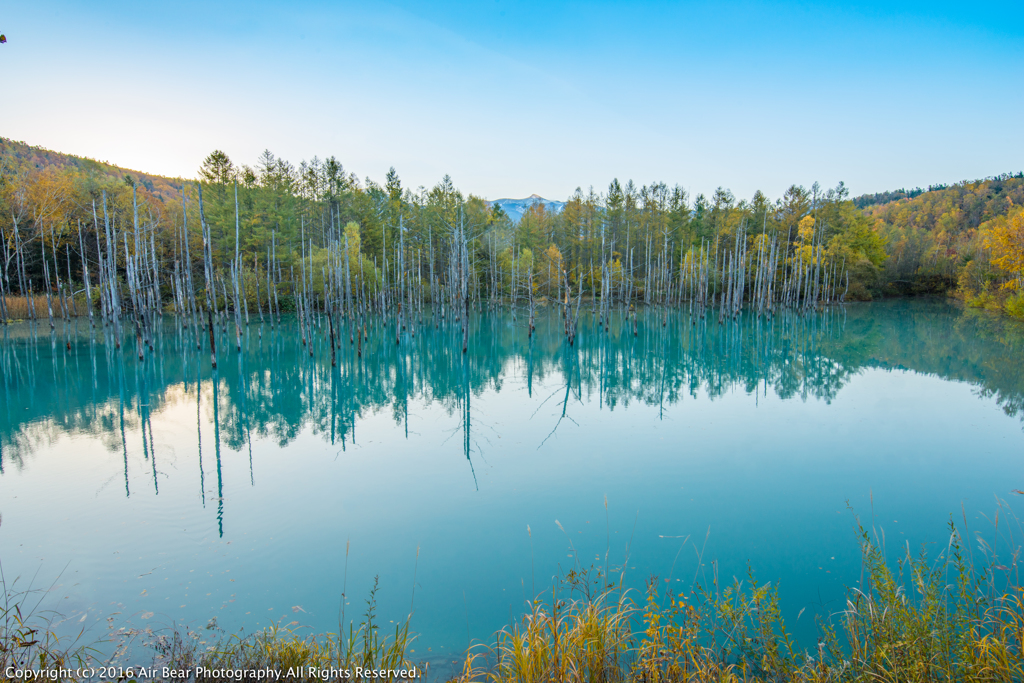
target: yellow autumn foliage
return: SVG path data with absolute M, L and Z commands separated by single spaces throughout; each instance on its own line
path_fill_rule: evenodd
M 1009 273 L 1010 277 L 1003 285 L 1004 288 L 1013 290 L 1024 289 L 1024 210 L 1020 210 L 1013 214 L 1005 221 L 1000 222 L 991 229 L 987 237 L 986 246 L 992 249 L 992 264 Z

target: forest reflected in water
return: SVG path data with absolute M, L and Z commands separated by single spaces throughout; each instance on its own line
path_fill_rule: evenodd
M 572 346 L 557 311 L 541 312 L 534 335 L 507 311 L 473 313 L 466 354 L 459 325 L 426 317 L 397 334 L 394 320 L 370 322 L 359 345 L 342 328 L 333 366 L 327 329 L 317 329 L 305 346 L 294 320 L 247 327 L 239 353 L 233 329 L 218 328 L 218 369 L 192 331 L 166 322 L 140 362 L 131 335 L 121 345 L 84 322 L 55 328 L 8 325 L 0 350 L 4 401 L 0 416 L 0 500 L 4 500 L 0 552 L 8 576 L 54 573 L 68 564 L 66 617 L 96 624 L 112 613 L 157 615 L 167 622 L 203 623 L 217 615 L 225 626 L 254 628 L 287 613 L 320 630 L 337 626 L 337 595 L 346 581 L 359 595 L 381 574 L 381 611 L 405 616 L 412 580 L 423 647 L 456 649 L 501 627 L 566 562 L 565 536 L 572 533 L 572 552 L 630 567 L 635 581 L 679 567 L 696 573 L 692 549 L 681 557 L 679 544 L 702 538 L 721 571 L 743 575 L 747 562 L 783 586 L 782 603 L 788 618 L 822 611 L 855 578 L 859 560 L 845 504 L 892 519 L 895 537 L 931 542 L 943 534 L 946 516 L 966 501 L 968 513 L 990 512 L 990 501 L 1024 485 L 1017 477 L 1024 440 L 1024 333 L 1018 324 L 939 301 L 898 300 L 760 317 L 745 313 L 722 324 L 655 307 L 629 314 L 614 313 L 606 328 L 585 308 Z M 798 637 L 814 637 L 810 615 L 794 627 Z M 316 562 L 292 562 L 314 547 Z
M 333 368 L 325 329 L 305 346 L 293 321 L 248 328 L 240 353 L 234 346 L 234 329 L 220 328 L 219 369 L 212 370 L 207 348 L 197 349 L 193 333 L 165 323 L 146 361 L 135 359 L 133 337 L 117 349 L 111 338 L 81 322 L 51 332 L 45 327 L 11 326 L 0 349 L 5 409 L 0 417 L 1 470 L 22 467 L 37 445 L 63 433 L 100 435 L 110 450 L 125 451 L 138 440 L 149 458 L 151 417 L 170 402 L 191 401 L 218 425 L 218 444 L 238 451 L 255 438 L 270 438 L 284 448 L 305 427 L 343 448 L 356 438 L 360 419 L 369 413 L 390 412 L 397 428 L 408 429 L 409 403 L 419 400 L 437 404 L 461 420 L 464 454 L 471 460 L 473 450 L 472 399 L 486 390 L 500 391 L 510 376 L 522 377 L 531 399 L 535 384 L 555 376 L 565 392 L 547 398 L 564 406 L 567 417 L 572 400 L 596 401 L 610 412 L 636 402 L 664 408 L 702 393 L 712 400 L 729 391 L 773 392 L 779 397 L 832 401 L 854 375 L 866 368 L 904 369 L 976 385 L 981 396 L 992 396 L 1009 416 L 1024 410 L 1024 326 L 980 312 L 962 311 L 942 301 L 894 302 L 833 308 L 817 314 L 784 313 L 773 318 L 744 315 L 721 324 L 674 311 L 648 310 L 640 313 L 635 335 L 627 315 L 614 316 L 606 333 L 593 315 L 585 319 L 573 346 L 566 344 L 559 315 L 540 316 L 535 334 L 528 339 L 524 323 L 499 312 L 473 316 L 468 351 L 461 354 L 461 330 L 426 320 L 395 342 L 394 323 L 371 324 L 358 354 L 354 344 L 340 343 Z

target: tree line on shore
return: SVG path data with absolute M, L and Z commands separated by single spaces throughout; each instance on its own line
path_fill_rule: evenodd
M 308 330 L 324 316 L 332 336 L 355 338 L 362 318 L 371 313 L 394 317 L 403 329 L 429 303 L 433 314 L 463 319 L 473 306 L 509 306 L 513 313 L 527 311 L 531 329 L 537 304 L 560 305 L 571 342 L 582 299 L 598 301 L 605 320 L 612 305 L 686 306 L 700 316 L 734 317 L 745 307 L 765 316 L 782 307 L 808 308 L 891 293 L 955 291 L 970 302 L 1023 314 L 1024 230 L 1024 176 L 1009 176 L 941 188 L 879 204 L 852 201 L 843 183 L 831 189 L 793 185 L 775 202 L 758 191 L 750 200 L 737 200 L 727 189 L 693 197 L 678 186 L 612 181 L 604 192 L 576 190 L 558 214 L 536 203 L 515 223 L 497 205 L 459 191 L 447 175 L 431 189 L 404 187 L 393 168 L 382 184 L 358 178 L 333 157 L 293 165 L 265 150 L 254 166 L 236 165 L 222 150 L 206 157 L 195 181 L 170 181 L 0 140 L 0 319 L 84 316 L 116 327 L 128 321 L 143 342 L 154 317 L 172 311 L 197 330 L 233 320 L 238 335 L 253 316 L 274 323 L 283 311 L 297 313 L 300 326 Z

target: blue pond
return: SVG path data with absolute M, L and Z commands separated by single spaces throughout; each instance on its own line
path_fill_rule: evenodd
M 58 628 L 99 639 L 113 626 L 204 628 L 214 617 L 225 632 L 250 632 L 274 623 L 323 632 L 360 616 L 376 576 L 378 611 L 385 624 L 412 616 L 416 658 L 443 659 L 503 627 L 562 573 L 581 566 L 599 568 L 641 590 L 650 576 L 674 591 L 748 576 L 778 584 L 784 619 L 802 643 L 813 644 L 819 619 L 839 610 L 861 570 L 855 518 L 875 528 L 892 555 L 925 547 L 932 556 L 946 548 L 949 518 L 987 534 L 999 499 L 1022 515 L 1024 480 L 1024 331 L 1020 326 L 936 301 L 892 301 L 759 319 L 747 314 L 723 324 L 657 308 L 639 312 L 636 328 L 626 315 L 614 315 L 606 329 L 584 311 L 574 346 L 568 345 L 558 313 L 541 313 L 533 336 L 507 311 L 474 314 L 465 355 L 458 326 L 428 317 L 399 332 L 391 321 L 370 321 L 362 344 L 350 344 L 345 328 L 333 368 L 326 329 L 304 346 L 294 320 L 248 326 L 239 353 L 232 329 L 219 332 L 217 371 L 191 331 L 167 322 L 140 363 L 132 336 L 121 345 L 83 321 L 58 328 L 9 326 L 0 349 L 3 383 L 0 417 L 0 560 L 8 588 L 42 587 Z

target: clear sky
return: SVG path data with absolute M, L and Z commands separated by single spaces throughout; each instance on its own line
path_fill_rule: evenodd
M 0 135 L 153 173 L 192 177 L 208 152 L 220 147 L 236 162 L 252 164 L 265 147 L 291 161 L 335 155 L 348 171 L 380 181 L 393 165 L 407 187 L 432 186 L 447 172 L 462 190 L 492 199 L 537 194 L 562 200 L 578 186 L 603 191 L 612 178 L 679 183 L 695 194 L 723 186 L 744 198 L 759 189 L 776 198 L 792 183 L 833 185 L 843 179 L 854 194 L 981 177 L 1024 168 L 1024 1 L 959 2 L 512 2 L 504 0 L 425 2 L 265 2 L 0 0 L 0 29 L 9 41 L 0 47 Z

